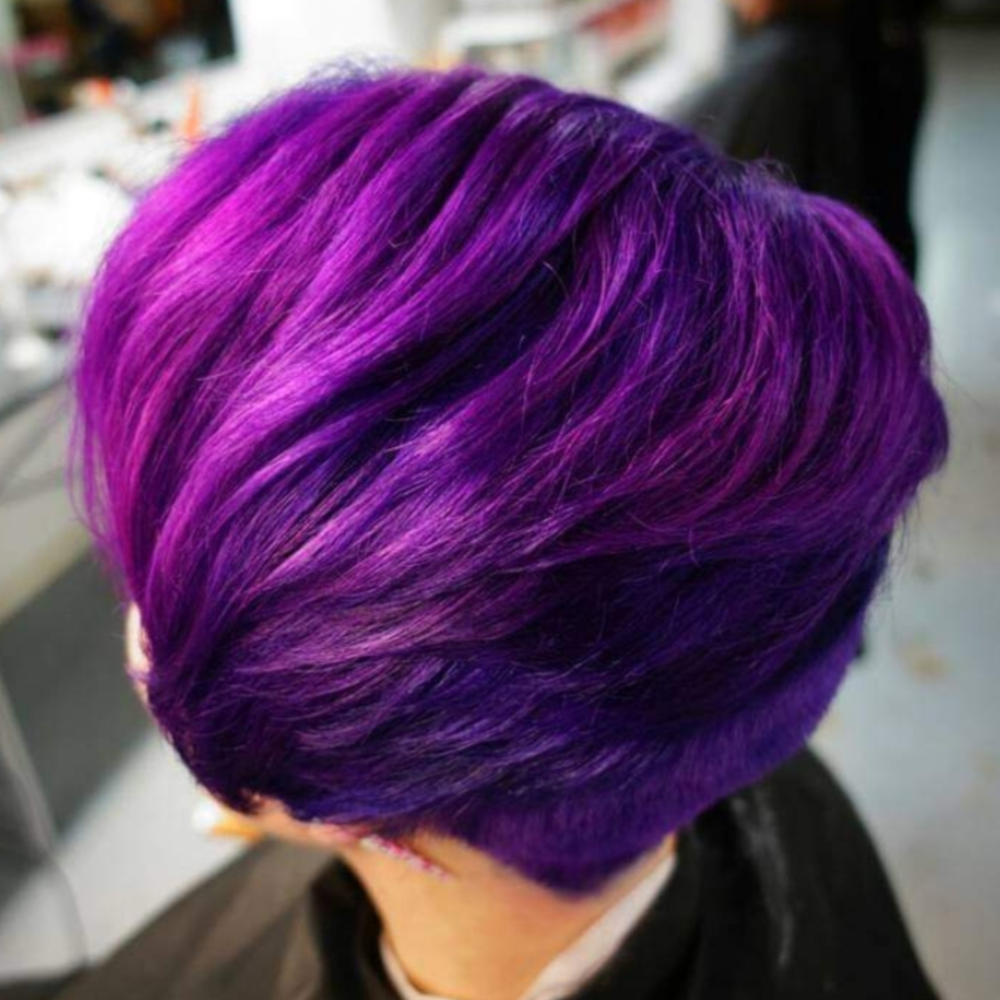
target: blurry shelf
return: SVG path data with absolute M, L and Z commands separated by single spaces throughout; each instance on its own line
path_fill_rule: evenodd
M 617 96 L 619 100 L 645 113 L 659 117 L 670 117 L 671 110 L 703 82 L 706 75 L 691 62 L 682 58 L 675 50 L 669 49 L 661 55 L 650 60 L 635 70 L 621 76 L 617 82 Z
M 458 52 L 471 48 L 518 44 L 540 41 L 577 30 L 591 21 L 618 9 L 634 4 L 635 0 L 577 0 L 552 5 L 478 11 L 474 10 L 465 11 L 446 22 L 442 30 L 441 43 L 445 51 Z
M 558 4 L 467 10 L 446 24 L 439 43 L 446 59 L 470 60 L 496 71 L 526 73 L 549 80 L 563 87 L 612 96 L 618 95 L 618 80 L 656 57 L 670 37 L 669 0 L 566 0 Z

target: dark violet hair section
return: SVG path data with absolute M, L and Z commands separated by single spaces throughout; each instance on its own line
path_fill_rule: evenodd
M 78 443 L 89 523 L 143 617 L 152 662 L 148 692 L 156 717 L 198 780 L 229 804 L 249 810 L 256 795 L 278 798 L 298 816 L 364 824 L 386 834 L 426 827 L 462 838 L 532 878 L 564 892 L 589 892 L 723 795 L 753 780 L 798 750 L 825 710 L 856 650 L 865 610 L 884 570 L 893 526 L 946 451 L 946 419 L 930 379 L 928 320 L 909 280 L 875 231 L 854 212 L 722 158 L 687 133 L 600 98 L 564 93 L 540 81 L 463 71 L 354 75 L 310 84 L 276 99 L 197 148 L 145 199 L 109 254 L 92 296 L 78 357 Z

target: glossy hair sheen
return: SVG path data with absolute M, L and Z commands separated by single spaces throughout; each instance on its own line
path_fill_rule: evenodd
M 76 373 L 79 445 L 88 521 L 143 617 L 152 664 L 148 695 L 156 718 L 198 780 L 233 807 L 252 811 L 257 795 L 280 799 L 296 816 L 359 824 L 395 837 L 421 827 L 460 838 L 557 891 L 592 892 L 676 827 L 796 752 L 824 712 L 857 648 L 865 609 L 884 569 L 893 525 L 946 450 L 946 419 L 928 374 L 928 321 L 915 291 L 884 242 L 855 212 L 722 158 L 686 132 L 599 98 L 565 93 L 537 80 L 464 71 L 351 73 L 298 88 L 256 110 L 195 150 L 146 197 L 108 255 L 90 301 Z

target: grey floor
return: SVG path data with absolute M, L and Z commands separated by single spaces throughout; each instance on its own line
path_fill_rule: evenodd
M 853 673 L 815 741 L 854 796 L 883 851 L 925 961 L 944 995 L 952 1000 L 994 1000 L 1000 993 L 1000 732 L 1000 357 L 1000 35 L 947 32 L 934 36 L 935 90 L 924 139 L 917 198 L 925 251 L 921 280 L 936 327 L 943 382 L 953 419 L 954 451 L 947 471 L 927 495 L 906 536 L 902 561 L 874 617 L 869 657 Z M 149 738 L 140 744 L 62 839 L 56 867 L 24 884 L 15 902 L 0 915 L 0 975 L 60 965 L 87 950 L 91 957 L 104 953 L 189 884 L 222 863 L 237 848 L 196 835 L 188 821 L 197 793 L 167 750 Z M 67 888 L 73 889 L 86 939 L 66 914 Z

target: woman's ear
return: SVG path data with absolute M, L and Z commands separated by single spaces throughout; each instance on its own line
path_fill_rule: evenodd
M 245 816 L 233 812 L 209 796 L 194 818 L 196 827 L 203 831 L 236 836 L 250 840 L 268 836 L 319 846 L 341 847 L 357 843 L 362 835 L 332 824 L 302 822 L 293 818 L 281 803 L 263 798 L 256 800 L 257 809 L 253 815 Z M 126 609 L 124 625 L 124 651 L 126 672 L 137 681 L 136 685 L 140 698 L 146 701 L 144 678 L 151 666 L 139 608 L 133 601 Z
M 141 616 L 138 606 L 133 602 L 128 605 L 125 616 L 124 631 L 126 668 L 131 676 L 144 675 L 149 669 L 149 660 L 146 650 L 145 636 L 142 629 Z

